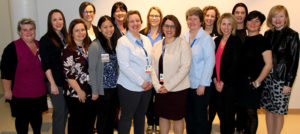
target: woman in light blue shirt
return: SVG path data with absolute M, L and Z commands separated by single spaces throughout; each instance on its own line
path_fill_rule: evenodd
M 152 82 L 150 74 L 151 72 L 151 52 L 152 46 L 150 40 L 145 36 L 139 33 L 141 26 L 142 22 L 140 13 L 136 10 L 132 10 L 127 13 L 124 24 L 126 28 L 126 34 L 119 39 L 117 44 L 116 51 L 118 60 L 119 68 L 119 77 L 117 82 L 118 86 L 118 93 L 120 101 L 121 109 L 121 117 L 119 123 L 119 134 L 129 134 L 133 118 L 134 122 L 134 134 L 143 134 L 144 132 L 145 114 L 150 100 L 151 94 Z
M 203 29 L 201 25 L 203 22 L 203 14 L 202 10 L 198 7 L 194 7 L 189 9 L 186 13 L 186 19 L 189 30 L 181 36 L 190 44 L 192 51 L 192 62 L 190 70 L 189 76 L 191 87 L 188 93 L 186 120 L 187 130 L 187 134 L 200 133 L 207 133 L 208 129 L 207 128 L 208 125 L 207 108 L 209 102 L 210 90 L 211 78 L 213 73 L 213 69 L 215 64 L 215 46 L 214 42 L 210 36 Z

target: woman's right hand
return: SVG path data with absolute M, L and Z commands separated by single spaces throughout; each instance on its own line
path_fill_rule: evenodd
M 77 93 L 79 101 L 80 102 L 85 103 L 86 98 L 86 94 L 83 90 L 79 90 Z
M 51 94 L 56 95 L 60 94 L 59 93 L 59 92 L 58 88 L 56 84 L 50 84 L 50 86 Z
M 6 91 L 5 90 L 4 97 L 7 101 L 8 100 L 12 100 L 12 91 L 10 90 Z
M 223 89 L 224 84 L 223 81 L 218 82 L 215 77 L 213 80 L 217 91 L 221 93 Z

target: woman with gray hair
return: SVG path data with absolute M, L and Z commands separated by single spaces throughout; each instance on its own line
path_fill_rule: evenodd
M 18 30 L 20 39 L 16 40 L 12 42 L 5 48 L 2 56 L 1 65 L 1 73 L 5 99 L 10 103 L 12 114 L 12 116 L 16 117 L 15 122 L 16 130 L 18 134 L 28 133 L 28 126 L 30 122 L 34 134 L 41 134 L 42 116 L 42 112 L 47 110 L 46 91 L 46 86 L 44 81 L 45 75 L 42 66 L 39 54 L 39 45 L 35 38 L 36 26 L 34 20 L 27 18 L 25 18 L 18 22 Z

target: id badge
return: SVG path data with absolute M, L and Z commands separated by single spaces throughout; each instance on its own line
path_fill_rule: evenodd
M 150 65 L 146 65 L 145 70 L 145 71 L 146 74 L 150 74 L 152 70 L 152 66 Z
M 161 73 L 160 72 L 159 79 L 160 77 L 160 82 L 164 82 L 164 75 Z
M 101 54 L 101 58 L 102 62 L 109 62 L 110 61 L 109 58 L 109 54 Z
M 89 75 L 86 76 L 86 81 L 90 81 Z

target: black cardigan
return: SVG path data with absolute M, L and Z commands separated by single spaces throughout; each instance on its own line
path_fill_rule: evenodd
M 57 43 L 61 44 L 60 45 L 58 48 L 47 35 L 44 35 L 40 40 L 39 42 L 40 46 L 40 48 L 39 48 L 43 70 L 46 72 L 49 69 L 51 69 L 52 73 L 52 75 L 57 86 L 63 86 L 64 80 L 64 78 L 62 66 L 62 57 L 61 57 L 64 46 L 62 42 L 58 36 L 56 34 L 54 37 Z

